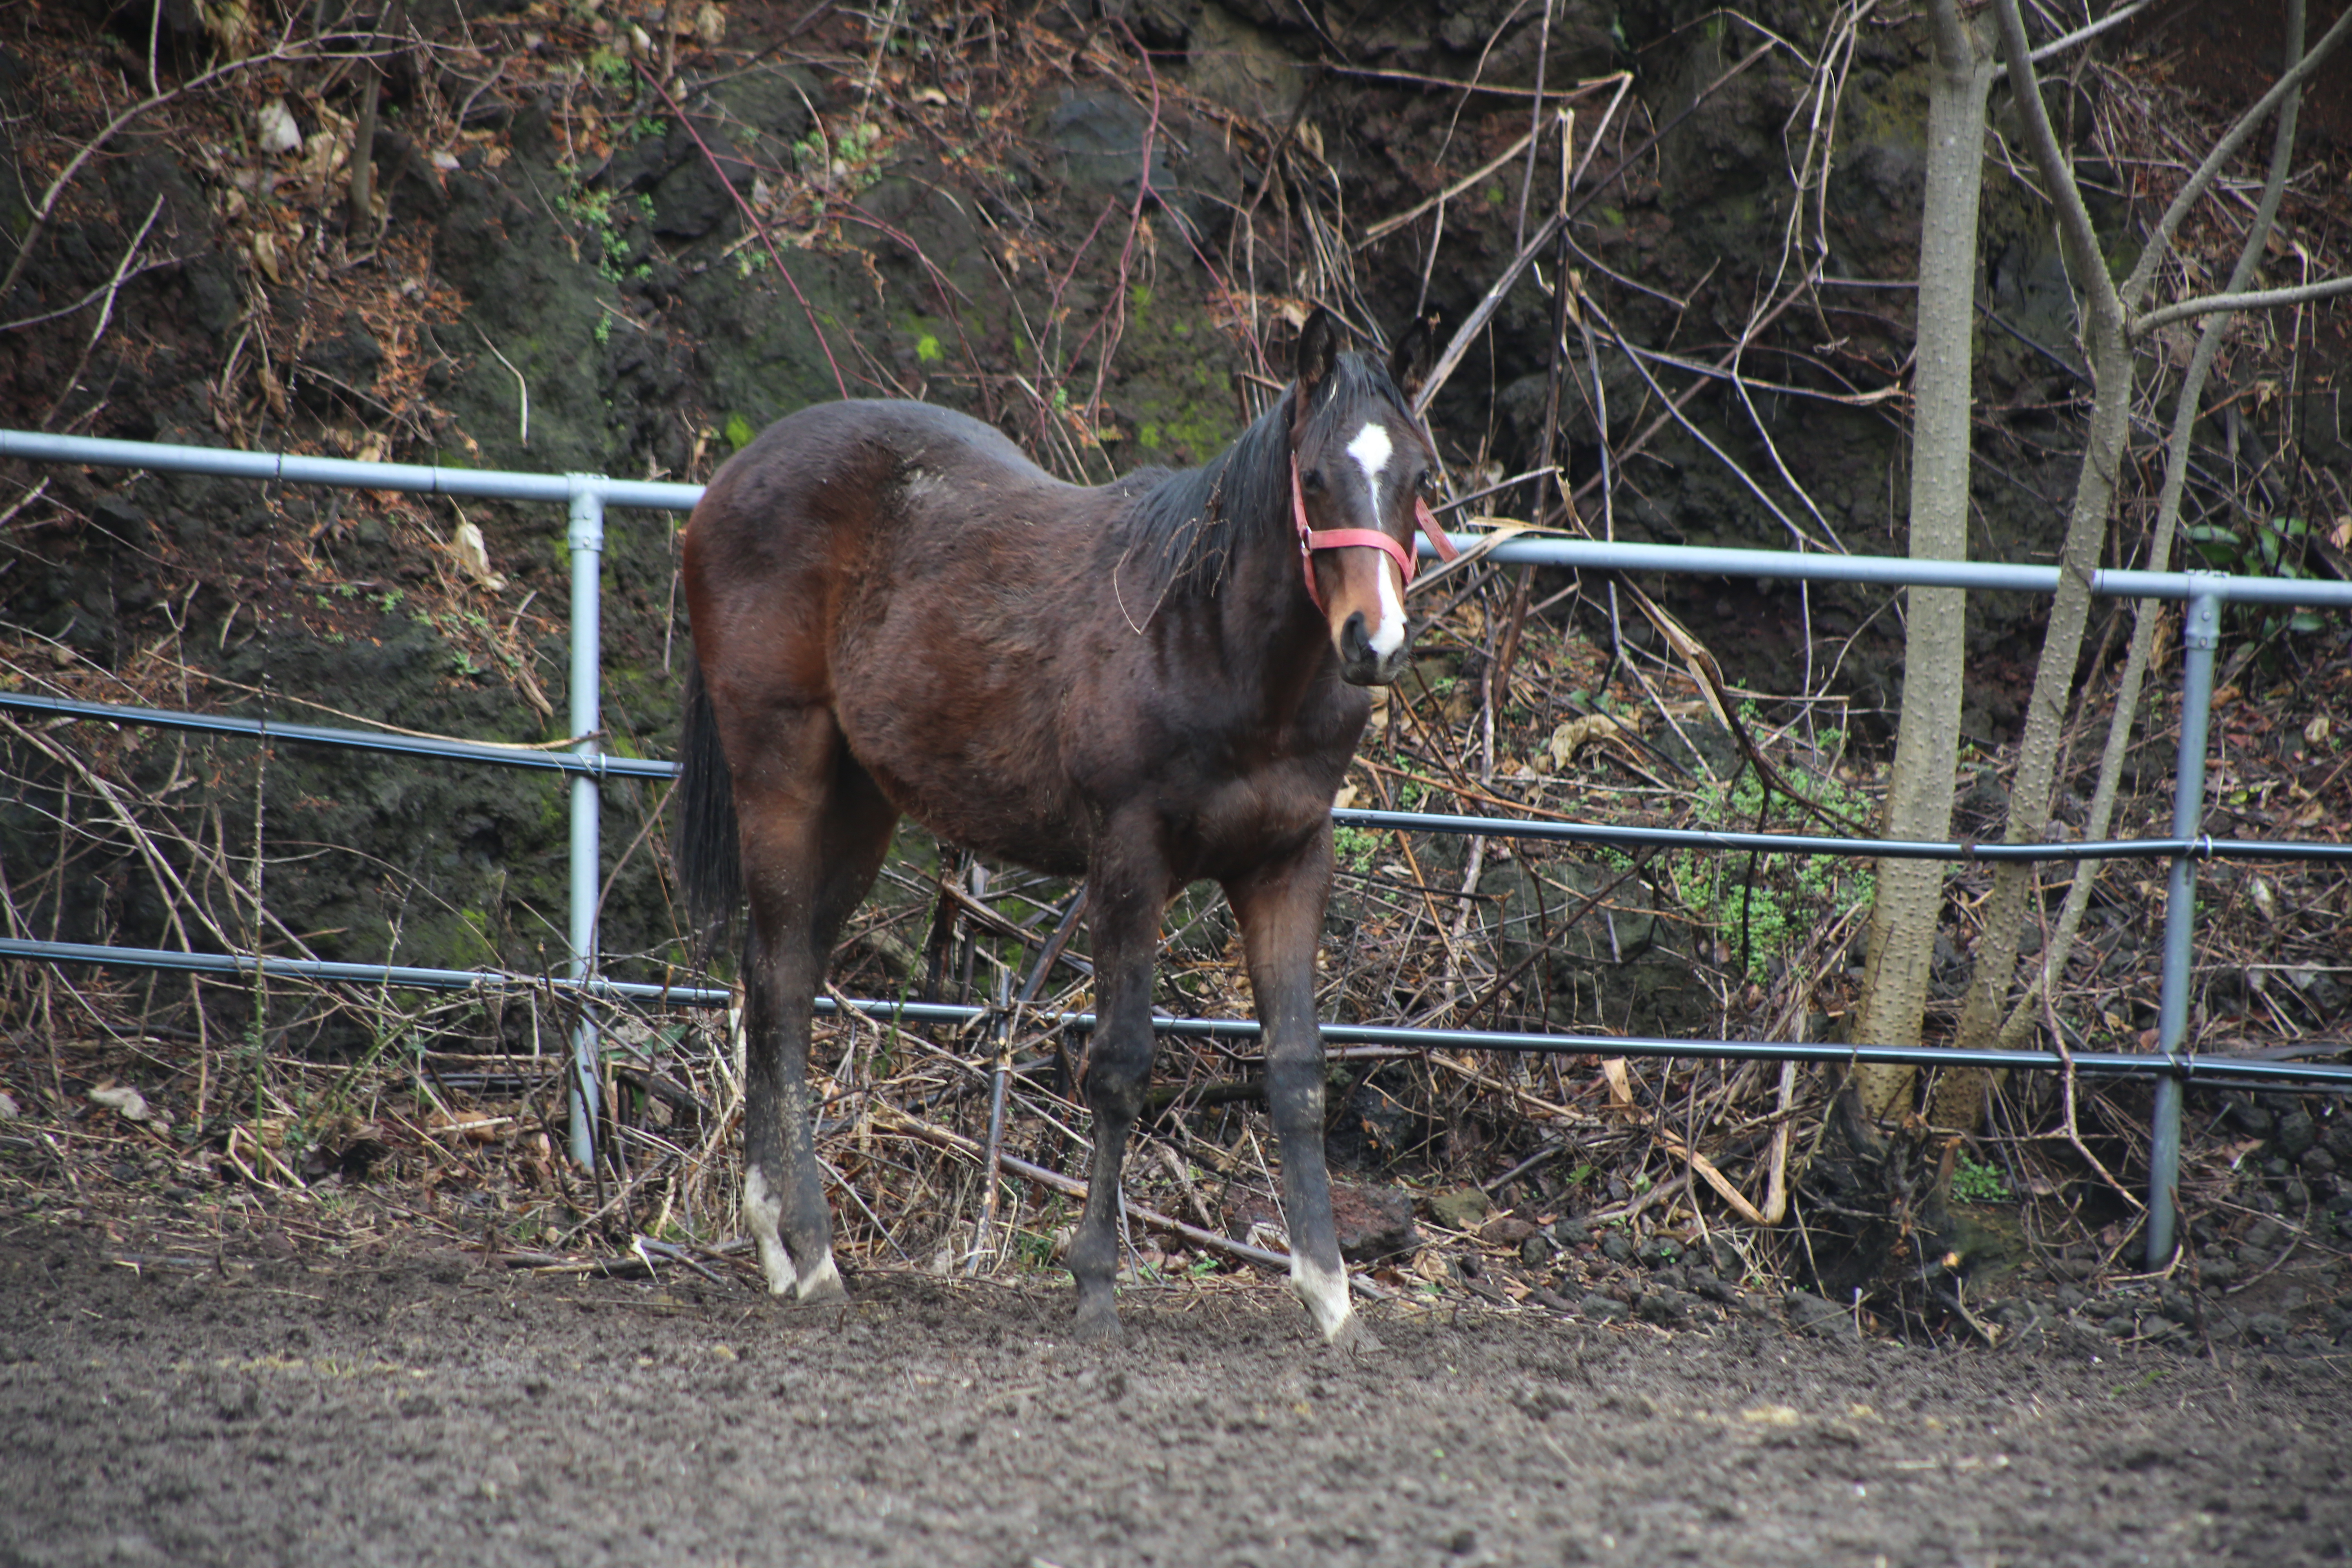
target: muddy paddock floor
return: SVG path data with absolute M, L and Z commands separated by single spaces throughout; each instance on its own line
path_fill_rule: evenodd
M 1801 1334 L 1769 1322 L 1675 1332 L 1489 1312 L 1372 1310 L 1386 1352 L 1360 1360 L 1322 1349 L 1282 1289 L 1129 1292 L 1129 1343 L 1104 1352 L 1068 1342 L 1068 1292 L 866 1274 L 846 1310 L 795 1310 L 734 1282 L 531 1277 L 446 1250 L 357 1258 L 144 1259 L 122 1238 L 39 1226 L 0 1233 L 0 1563 L 608 1563 L 1204 1564 L 1670 1563 L 1801 1564 L 2301 1563 L 2352 1558 L 2352 1378 L 2342 1359 L 2136 1350 L 2074 1335 L 1962 1352 Z

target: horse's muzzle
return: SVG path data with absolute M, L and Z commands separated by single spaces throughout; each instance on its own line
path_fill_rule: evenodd
M 1397 646 L 1384 654 L 1372 646 L 1362 613 L 1351 614 L 1341 629 L 1339 643 L 1343 680 L 1357 686 L 1387 686 L 1400 678 L 1410 661 L 1411 637 L 1401 639 Z

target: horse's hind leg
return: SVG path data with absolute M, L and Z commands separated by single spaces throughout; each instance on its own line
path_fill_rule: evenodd
M 872 885 L 897 816 L 868 776 L 849 756 L 829 713 L 814 710 L 765 731 L 756 765 L 733 768 L 750 918 L 743 968 L 747 996 L 744 1215 L 757 1244 L 771 1292 L 808 1301 L 839 1298 L 845 1292 L 832 1257 L 830 1216 L 814 1143 L 805 1076 L 814 994 L 839 927 Z
M 1263 1030 L 1268 1105 L 1280 1149 L 1284 1212 L 1290 1247 L 1292 1286 L 1328 1342 L 1347 1349 L 1374 1349 L 1378 1343 L 1351 1309 L 1348 1279 L 1339 1251 L 1324 1145 L 1325 1066 L 1314 997 L 1314 963 L 1333 870 L 1328 826 L 1295 857 L 1225 884 L 1226 896 L 1241 926 L 1255 1003 Z

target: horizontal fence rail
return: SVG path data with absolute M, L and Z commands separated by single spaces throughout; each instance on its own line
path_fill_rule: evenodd
M 2261 860 L 2352 864 L 2352 845 L 2321 841 L 2226 839 L 2211 837 L 2022 842 L 1905 840 L 1731 830 L 1693 829 L 1358 808 L 1335 808 L 1330 814 L 1334 826 L 1576 844 L 1617 848 L 1642 847 L 1966 862 L 2070 862 L 2184 858 L 2199 860 Z M 35 694 L 0 691 L 0 710 L 214 733 L 273 742 L 282 742 L 591 775 L 669 780 L 678 770 L 669 760 L 532 750 L 522 746 L 65 700 Z
M 1335 825 L 1587 844 L 1960 861 L 2169 859 L 2158 1051 L 2101 1055 L 1767 1042 L 1663 1040 L 1331 1025 L 1326 1037 L 1361 1044 L 1697 1058 L 1967 1065 L 2154 1079 L 2147 1256 L 2158 1264 L 2172 1252 L 2181 1089 L 2188 1080 L 2352 1089 L 2352 1068 L 2185 1052 L 2194 923 L 2194 864 L 2210 858 L 2352 862 L 2352 845 L 2218 839 L 2201 833 L 2208 720 L 2221 607 L 2229 603 L 2352 609 L 2352 584 L 2188 572 L 2096 570 L 2086 584 L 2095 595 L 2184 602 L 2184 677 L 2171 837 L 2033 844 L 1892 841 L 1804 835 L 1630 827 L 1442 814 L 1335 809 Z M 571 966 L 569 978 L 0 940 L 0 957 L 438 989 L 542 989 L 602 999 L 719 1005 L 725 991 L 611 981 L 595 974 L 601 777 L 671 778 L 674 763 L 605 755 L 600 744 L 600 567 L 605 505 L 689 510 L 703 492 L 698 485 L 383 463 L 0 430 L 0 458 L 567 506 L 572 567 L 571 740 L 565 752 L 0 693 L 0 709 L 563 773 L 571 787 Z M 1497 563 L 1596 571 L 2053 594 L 2062 575 L 2057 566 L 1629 543 L 1561 538 L 1455 533 L 1452 542 Z M 595 1026 L 584 1012 L 574 1036 L 573 1156 L 591 1164 L 598 1068 Z M 971 1022 L 988 1009 L 851 1003 L 858 1010 L 912 1021 Z M 1170 1033 L 1249 1038 L 1257 1026 L 1243 1021 L 1165 1019 L 1156 1026 Z
M 605 777 L 673 778 L 677 766 L 669 761 L 540 750 L 520 745 L 290 723 L 272 719 L 257 719 L 65 700 L 27 693 L 0 691 L 0 710 L 247 738 L 267 742 L 280 742 Z
M 2352 1094 L 2352 1066 L 2208 1054 L 2056 1052 L 1779 1041 L 1685 1039 L 1328 1023 L 1319 1026 L 1324 1040 L 1340 1045 L 1487 1050 L 1532 1054 L 1793 1062 L 1829 1065 L 1875 1064 L 2074 1072 L 2091 1078 L 2180 1080 L 2267 1088 L 2315 1088 Z M 560 978 L 486 969 L 462 970 L 0 939 L 0 957 L 213 974 L 247 979 L 268 976 L 420 991 L 545 994 L 587 1002 L 632 1002 L 693 1007 L 733 1005 L 735 992 L 720 987 Z M 967 1005 L 819 996 L 815 1010 L 824 1015 L 853 1014 L 880 1025 L 940 1024 L 965 1026 L 1008 1016 L 1011 1010 Z M 1248 1041 L 1261 1037 L 1256 1021 L 1153 1016 L 1154 1031 L 1171 1037 Z M 1021 1007 L 1018 1016 L 1047 1028 L 1092 1029 L 1095 1014 Z

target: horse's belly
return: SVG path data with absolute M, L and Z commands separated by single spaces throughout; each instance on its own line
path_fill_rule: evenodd
M 1055 875 L 1083 876 L 1087 858 L 1085 811 L 1062 776 L 1047 731 L 1020 696 L 971 690 L 959 682 L 919 680 L 871 689 L 858 681 L 842 694 L 835 710 L 853 756 L 898 810 L 952 845 Z

